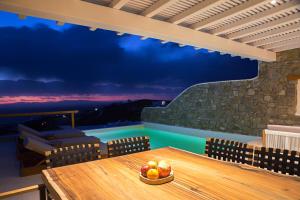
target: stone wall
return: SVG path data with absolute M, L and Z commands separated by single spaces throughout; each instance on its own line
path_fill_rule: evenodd
M 300 117 L 295 116 L 297 103 L 297 81 L 291 81 L 287 80 L 287 75 L 294 74 L 300 75 L 300 48 L 288 51 L 282 52 L 277 55 L 277 61 L 268 63 L 263 61 L 259 63 L 259 76 L 251 80 L 231 81 L 199 84 L 191 87 L 186 90 L 165 108 L 145 108 L 142 113 L 142 117 L 143 121 L 201 129 L 245 134 L 250 135 L 261 135 L 262 129 L 266 128 L 267 124 L 300 125 Z

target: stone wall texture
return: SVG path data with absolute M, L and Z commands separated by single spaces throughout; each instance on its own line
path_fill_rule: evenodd
M 166 107 L 162 108 L 145 108 L 142 113 L 142 117 L 143 121 L 157 123 L 209 130 L 260 136 L 262 131 L 269 124 L 294 125 L 300 125 L 300 117 L 295 115 L 297 104 L 297 80 L 291 81 L 287 79 L 287 76 L 292 74 L 296 75 L 300 75 L 300 49 L 294 49 L 277 54 L 277 62 L 259 62 L 259 76 L 251 80 L 231 81 L 219 82 L 199 84 L 192 86 L 187 89 Z

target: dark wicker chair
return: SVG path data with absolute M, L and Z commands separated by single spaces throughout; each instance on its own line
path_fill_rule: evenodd
M 270 148 L 260 147 L 256 147 L 254 153 L 254 160 L 253 165 L 267 170 L 279 173 L 293 175 L 300 176 L 300 152 L 286 150 Z
M 205 153 L 210 157 L 220 160 L 239 163 L 252 165 L 253 155 L 253 147 L 249 145 L 242 143 L 234 141 L 227 140 L 214 138 L 207 138 L 206 142 L 206 146 Z
M 140 136 L 142 137 L 135 137 L 119 139 L 110 141 L 107 143 L 108 151 L 108 157 L 112 157 L 124 155 L 133 153 L 145 151 L 150 150 L 150 141 L 149 137 L 145 136 Z
M 101 158 L 100 153 L 100 145 L 98 144 L 79 144 L 81 145 L 77 145 L 66 147 L 58 148 L 54 150 L 46 152 L 46 164 L 47 168 L 59 167 L 62 166 L 74 164 L 91 161 L 100 159 Z

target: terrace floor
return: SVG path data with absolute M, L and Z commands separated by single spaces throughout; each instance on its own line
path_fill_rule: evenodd
M 36 175 L 24 177 L 20 177 L 19 174 L 19 163 L 17 159 L 16 158 L 16 148 L 15 143 L 16 145 L 15 139 L 14 137 L 10 137 L 8 138 L 0 138 L 0 157 L 2 161 L 0 163 L 0 192 L 5 192 L 11 190 L 20 188 L 28 186 L 42 183 L 42 181 L 40 175 Z M 30 200 L 39 199 L 39 193 L 37 192 L 31 192 L 26 194 L 25 194 L 14 197 L 8 198 L 10 200 Z

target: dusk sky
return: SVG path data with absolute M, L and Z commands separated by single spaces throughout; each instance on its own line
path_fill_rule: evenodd
M 69 100 L 110 101 L 115 100 L 140 99 L 172 99 L 189 86 L 202 82 L 237 79 L 251 78 L 257 75 L 257 62 L 237 57 L 232 58 L 228 55 L 223 56 L 218 53 L 209 53 L 206 49 L 196 50 L 191 47 L 180 47 L 174 43 L 161 44 L 158 40 L 153 39 L 141 40 L 140 37 L 127 34 L 119 36 L 114 32 L 102 30 L 91 31 L 86 27 L 71 25 L 58 26 L 52 21 L 29 17 L 24 20 L 19 20 L 16 14 L 0 12 L 0 104 L 23 102 L 53 102 Z

